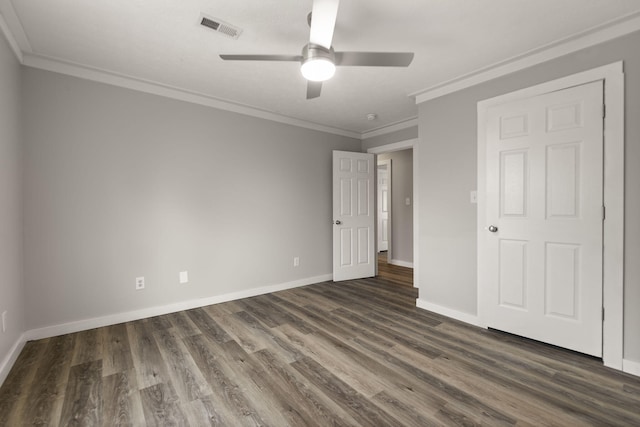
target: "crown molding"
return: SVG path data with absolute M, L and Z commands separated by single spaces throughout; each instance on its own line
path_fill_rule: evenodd
M 477 85 L 496 78 L 531 67 L 550 60 L 605 42 L 640 30 L 640 12 L 636 12 L 584 31 L 537 48 L 511 58 L 474 71 L 422 90 L 409 94 L 416 98 L 416 104 L 418 104 Z
M 33 52 L 32 48 L 23 26 L 16 12 L 11 0 L 0 0 L 0 13 L 6 25 L 6 32 L 4 28 L 3 31 L 7 40 L 11 39 L 15 45 L 14 52 L 18 51 L 20 52 L 15 54 L 20 58 L 21 62 L 23 53 L 29 53 Z
M 361 139 L 361 134 L 358 132 L 336 128 L 278 114 L 241 104 L 185 90 L 180 88 L 162 84 L 100 69 L 33 54 L 23 54 L 23 65 L 30 67 L 45 70 L 120 87 L 214 108 L 272 121 L 290 125 L 352 138 Z
M 21 50 L 6 21 L 3 15 L 0 13 L 0 31 L 3 35 L 20 64 L 23 64 L 23 55 Z
M 418 117 L 413 117 L 387 125 L 368 131 L 361 133 L 361 139 L 363 140 L 374 137 L 391 133 L 397 131 L 413 127 L 418 125 Z

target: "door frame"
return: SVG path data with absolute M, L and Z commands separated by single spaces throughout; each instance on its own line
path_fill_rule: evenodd
M 606 209 L 606 219 L 603 224 L 603 309 L 605 314 L 603 322 L 603 365 L 620 370 L 623 370 L 623 328 L 624 284 L 623 280 L 624 260 L 624 84 L 623 61 L 614 63 L 478 102 L 477 107 L 478 172 L 477 253 L 478 320 L 481 327 L 487 327 L 484 309 L 487 305 L 483 299 L 486 295 L 485 289 L 489 285 L 484 281 L 487 276 L 484 267 L 487 261 L 485 255 L 489 236 L 486 230 L 486 119 L 488 109 L 492 106 L 512 101 L 531 97 L 599 80 L 604 80 L 604 100 L 606 107 L 606 113 L 604 127 L 604 191 L 603 198 Z
M 379 211 L 378 209 L 380 201 L 378 195 L 378 174 L 380 166 L 386 166 L 387 174 L 388 190 L 387 194 L 388 216 L 387 237 L 388 235 L 387 254 L 387 259 L 388 263 L 391 263 L 392 257 L 392 208 L 391 204 L 392 198 L 392 165 L 391 159 L 379 160 L 378 159 L 376 154 L 376 215 Z M 378 246 L 379 240 L 378 235 L 376 235 L 376 254 L 380 253 Z M 378 225 L 378 219 L 376 216 L 376 226 Z M 379 231 L 377 226 L 376 233 L 380 232 Z
M 408 149 L 412 149 L 413 178 L 413 192 L 412 196 L 413 202 L 413 288 L 419 288 L 419 234 L 418 220 L 419 216 L 418 190 L 419 182 L 419 169 L 418 165 L 419 137 L 380 146 L 369 148 L 366 153 L 376 154 L 376 163 L 378 154 L 389 153 Z

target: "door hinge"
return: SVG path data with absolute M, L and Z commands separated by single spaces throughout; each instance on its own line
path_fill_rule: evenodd
M 603 104 L 602 107 L 602 117 L 603 119 L 606 118 L 606 104 Z
M 602 220 L 605 220 L 606 218 L 606 208 L 603 204 L 602 209 Z
M 602 311 L 602 320 L 604 323 L 605 317 L 605 310 L 603 306 Z

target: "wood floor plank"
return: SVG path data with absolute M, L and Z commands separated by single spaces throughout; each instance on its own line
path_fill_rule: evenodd
M 304 307 L 308 305 L 313 305 L 325 311 L 331 311 L 340 307 L 341 307 L 340 303 L 332 300 L 320 294 L 309 292 L 315 285 L 311 285 L 310 287 L 292 289 L 285 292 L 278 292 L 276 295 L 280 298 L 287 300 L 301 307 Z M 290 294 L 295 295 L 293 300 L 289 297 Z
M 306 336 L 288 325 L 282 325 L 278 329 L 284 333 L 290 341 L 300 348 L 302 352 L 306 354 L 306 357 L 311 358 L 323 366 L 327 367 L 335 376 L 339 378 L 355 390 L 367 397 L 373 396 L 385 389 L 385 384 L 379 381 L 377 376 L 368 375 L 371 373 L 361 367 L 359 363 L 355 363 L 339 352 L 332 348 L 331 344 L 321 337 L 311 334 Z
M 212 392 L 212 397 L 215 404 L 216 412 L 220 413 L 224 419 L 233 419 L 240 425 L 248 426 L 263 425 L 267 424 L 261 417 L 251 402 L 247 400 L 238 384 L 232 380 L 222 367 L 215 354 L 215 349 L 211 349 L 213 341 L 209 341 L 202 335 L 196 335 L 185 339 L 184 341 L 198 366 L 210 385 Z
M 103 376 L 108 376 L 117 373 L 127 372 L 133 368 L 133 360 L 126 327 L 126 324 L 118 324 L 103 328 L 103 346 L 104 350 L 103 359 Z
M 79 364 L 71 367 L 67 383 L 64 403 L 59 423 L 59 425 L 70 426 L 81 426 L 85 427 L 98 426 L 102 425 L 102 418 L 103 414 L 102 405 L 103 398 L 102 393 L 102 360 L 97 360 Z
M 154 333 L 158 347 L 167 366 L 167 370 L 172 383 L 182 402 L 188 402 L 203 398 L 211 394 L 209 385 L 196 365 L 181 339 L 172 327 L 167 329 L 157 329 Z
M 178 312 L 166 315 L 168 320 L 170 321 L 175 331 L 183 338 L 194 335 L 203 333 L 200 330 L 186 314 L 185 312 Z
M 104 328 L 98 328 L 85 331 L 78 332 L 74 343 L 76 343 L 71 363 L 71 366 L 102 359 L 103 352 Z
M 218 325 L 214 318 L 210 316 L 205 309 L 194 309 L 187 311 L 187 314 L 196 326 L 200 329 L 201 333 L 208 337 L 210 339 L 220 344 L 230 340 L 232 338 L 227 334 L 225 330 Z
M 136 381 L 140 390 L 162 383 L 167 383 L 171 380 L 165 360 L 162 357 L 155 339 L 151 325 L 146 322 L 138 321 L 126 323 L 131 350 L 131 355 L 136 375 Z
M 408 405 L 403 401 L 391 396 L 386 391 L 382 391 L 374 396 L 372 400 L 381 408 L 399 420 L 402 426 L 407 426 L 420 427 L 437 424 L 436 417 L 425 411 L 421 411 L 413 407 Z
M 272 382 L 267 378 L 263 369 L 252 356 L 246 353 L 234 340 L 221 345 L 222 349 L 220 353 L 224 359 L 225 365 L 235 373 L 242 373 L 235 378 L 241 385 L 247 399 L 254 402 L 256 408 L 263 417 L 275 425 L 301 425 L 305 424 L 304 412 L 299 410 L 297 406 L 293 406 L 289 400 L 286 390 L 281 389 L 277 383 Z
M 344 308 L 340 308 L 332 312 L 346 320 L 369 329 L 393 342 L 409 347 L 420 353 L 432 358 L 438 357 L 442 354 L 439 350 L 426 341 L 422 341 L 413 336 L 399 335 L 393 330 L 381 325 L 375 323 Z
M 268 344 L 267 339 L 257 334 L 241 320 L 235 315 L 227 315 L 216 318 L 217 321 L 225 330 L 243 349 L 249 353 L 255 352 L 259 350 L 267 348 Z
M 378 354 L 385 361 L 399 368 L 425 383 L 439 390 L 439 392 L 447 396 L 447 401 L 454 402 L 455 405 L 449 404 L 446 406 L 453 406 L 463 408 L 470 408 L 470 412 L 477 413 L 484 422 L 495 424 L 515 424 L 516 421 L 480 399 L 476 399 L 465 390 L 456 387 L 426 371 L 388 352 L 375 347 L 363 340 L 353 339 L 364 348 L 366 348 L 374 354 Z
M 30 397 L 29 393 L 31 384 L 34 380 L 42 358 L 47 348 L 48 340 L 42 340 L 27 342 L 17 360 L 0 389 L 0 426 L 9 426 L 17 424 L 26 402 Z
M 250 314 L 244 311 L 233 314 L 239 319 L 245 323 L 253 332 L 255 334 L 265 340 L 267 348 L 276 353 L 289 362 L 297 360 L 301 355 L 298 349 L 291 343 L 287 340 L 281 332 L 275 329 L 269 329 L 261 322 Z
M 205 397 L 205 398 L 185 403 L 185 410 L 188 421 L 191 426 L 219 426 L 223 427 L 235 424 L 233 419 L 226 419 L 216 408 L 216 406 L 210 397 Z
M 70 368 L 72 351 L 74 345 L 75 335 L 64 335 L 49 339 L 44 355 L 40 361 L 39 367 L 29 390 L 29 398 L 25 403 L 21 416 L 25 424 L 36 425 L 54 425 L 58 422 L 64 401 L 66 385 Z
M 356 421 L 349 415 L 337 404 L 308 383 L 305 378 L 288 364 L 281 361 L 268 350 L 260 350 L 254 355 L 268 373 L 271 380 L 279 384 L 282 389 L 287 391 L 286 395 L 291 402 L 295 402 L 297 407 L 308 415 L 308 423 L 316 423 L 321 426 L 331 425 L 336 426 L 357 425 Z
M 131 427 L 144 425 L 145 421 L 137 385 L 135 383 L 135 372 L 119 372 L 103 378 L 103 413 L 102 417 L 105 425 L 117 427 Z
M 326 282 L 182 312 L 27 343 L 0 390 L 0 426 L 45 425 L 86 425 L 143 426 L 147 425 L 238 426 L 411 426 L 470 425 L 567 426 L 640 425 L 640 378 L 604 367 L 601 360 L 497 331 L 482 329 L 415 307 L 416 288 L 406 285 L 411 275 L 387 265 L 380 277 L 334 283 Z
M 365 425 L 400 425 L 400 422 L 378 407 L 371 401 L 367 399 L 331 373 L 311 358 L 306 357 L 292 363 L 292 366 L 306 377 L 310 381 L 324 392 L 335 402 L 345 410 L 357 421 Z
M 146 424 L 148 426 L 166 427 L 171 426 L 188 426 L 189 424 L 186 417 L 183 412 L 178 398 L 170 384 L 160 383 L 155 385 L 145 388 L 140 391 Z

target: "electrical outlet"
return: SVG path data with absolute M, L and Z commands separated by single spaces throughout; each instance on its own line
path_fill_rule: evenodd
M 294 257 L 293 260 L 293 265 L 294 267 L 298 267 L 300 264 L 300 258 L 298 257 Z
M 183 271 L 179 273 L 179 282 L 180 284 L 184 284 L 188 283 L 188 271 Z
M 1 316 L 2 318 L 2 331 L 3 333 L 6 332 L 7 326 L 7 310 L 3 311 Z
M 135 289 L 137 290 L 141 290 L 145 288 L 145 278 L 143 277 L 137 277 L 135 280 Z

